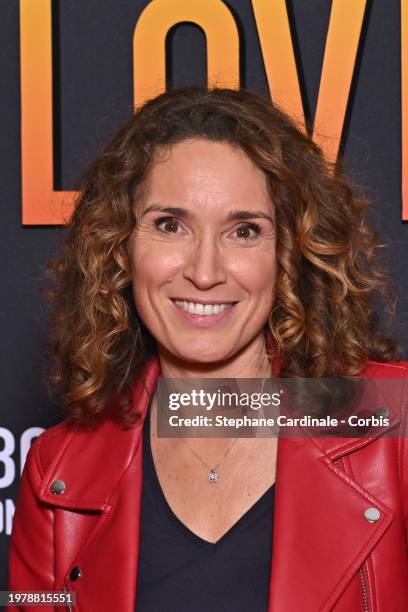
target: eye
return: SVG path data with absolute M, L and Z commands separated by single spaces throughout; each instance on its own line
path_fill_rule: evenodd
M 158 218 L 154 220 L 154 224 L 161 232 L 166 233 L 172 233 L 176 234 L 178 230 L 181 226 L 178 220 L 174 217 L 167 216 L 169 217 L 164 217 Z
M 245 223 L 236 228 L 235 231 L 239 239 L 246 241 L 254 239 L 258 237 L 261 233 L 261 228 L 258 224 L 254 223 Z

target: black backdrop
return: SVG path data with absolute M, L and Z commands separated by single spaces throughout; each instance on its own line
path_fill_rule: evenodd
M 1 385 L 2 393 L 0 431 L 0 588 L 6 589 L 8 550 L 14 505 L 21 467 L 31 439 L 59 419 L 47 396 L 42 381 L 44 366 L 45 300 L 39 295 L 39 287 L 43 286 L 46 262 L 55 252 L 62 228 L 49 226 L 21 226 L 19 34 L 19 0 L 2 0 L 0 4 L 0 50 L 1 226 L 2 269 L 1 288 Z M 53 2 L 54 56 L 55 188 L 67 190 L 74 188 L 76 179 L 86 164 L 100 149 L 131 111 L 133 103 L 132 62 L 132 39 L 134 27 L 147 0 L 59 0 Z M 347 173 L 364 188 L 374 202 L 373 219 L 384 241 L 389 241 L 387 260 L 398 289 L 397 321 L 394 332 L 402 343 L 403 357 L 407 358 L 408 282 L 406 275 L 408 234 L 407 223 L 401 222 L 401 147 L 400 2 L 396 0 L 372 0 L 368 6 L 343 141 Z M 314 115 L 331 4 L 330 0 L 287 0 L 306 113 L 310 119 Z M 192 24 L 181 24 L 175 28 L 168 41 L 170 82 L 172 86 L 206 83 L 205 38 L 200 29 Z M 237 20 L 241 42 L 241 84 L 263 95 L 269 95 L 258 37 L 250 0 L 227 0 L 227 4 Z

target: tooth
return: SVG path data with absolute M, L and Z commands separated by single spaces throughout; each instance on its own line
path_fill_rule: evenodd
M 233 305 L 229 303 L 221 304 L 211 304 L 203 305 L 203 304 L 184 301 L 178 300 L 174 300 L 175 304 L 190 313 L 202 316 L 210 316 L 222 312 L 228 308 L 229 308 Z
M 194 305 L 194 310 L 195 314 L 201 315 L 205 314 L 205 308 L 203 304 L 198 304 L 198 303 Z

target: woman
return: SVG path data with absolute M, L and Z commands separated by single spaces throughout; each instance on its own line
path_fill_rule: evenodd
M 42 434 L 30 449 L 23 474 L 13 527 L 10 556 L 10 590 L 76 591 L 75 611 L 199 611 L 340 612 L 408 610 L 408 560 L 406 526 L 408 452 L 403 440 L 378 435 L 401 424 L 402 398 L 377 436 L 352 438 L 158 437 L 156 389 L 159 375 L 164 379 L 249 378 L 406 378 L 408 364 L 396 360 L 396 344 L 380 330 L 372 308 L 373 294 L 386 290 L 386 278 L 375 262 L 378 239 L 365 223 L 366 203 L 355 197 L 337 169 L 329 166 L 318 147 L 270 102 L 244 90 L 189 88 L 171 90 L 146 103 L 124 126 L 89 169 L 54 270 L 53 313 L 51 343 L 57 366 L 50 381 L 67 413 L 63 422 Z

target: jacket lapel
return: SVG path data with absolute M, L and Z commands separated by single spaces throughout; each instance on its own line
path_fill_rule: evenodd
M 140 423 L 135 427 L 124 429 L 117 423 L 109 419 L 102 422 L 94 431 L 79 427 L 68 428 L 64 441 L 44 475 L 43 481 L 39 494 L 40 500 L 64 508 L 72 508 L 103 511 L 110 505 L 111 497 L 124 473 L 129 467 L 136 453 L 139 443 L 141 429 L 160 373 L 160 365 L 156 359 L 151 359 L 145 366 L 142 374 L 134 386 L 132 393 L 133 410 L 141 414 Z M 51 490 L 51 483 L 58 479 L 65 481 L 66 489 L 62 495 L 55 495 Z
M 269 612 L 285 610 L 318 610 L 322 612 L 331 610 L 338 597 L 391 523 L 393 512 L 348 476 L 309 438 L 280 438 L 278 444 L 273 551 L 270 587 Z M 364 517 L 364 510 L 372 505 L 381 511 L 381 519 L 376 523 L 369 523 Z
M 110 420 L 104 421 L 94 432 L 77 427 L 68 429 L 59 450 L 49 448 L 48 453 L 53 458 L 43 476 L 41 485 L 37 494 L 40 501 L 54 507 L 55 584 L 55 589 L 67 588 L 76 592 L 78 610 L 122 610 L 126 612 L 133 612 L 135 605 L 135 592 L 139 547 L 142 476 L 142 427 L 160 371 L 159 362 L 154 359 L 147 363 L 133 390 L 133 409 L 139 411 L 142 417 L 138 426 L 127 429 Z M 57 496 L 50 490 L 54 480 L 63 480 L 66 487 L 63 494 Z M 72 579 L 71 570 L 78 566 L 81 570 L 80 578 Z
M 398 385 L 394 379 L 388 387 L 388 380 L 376 381 L 365 386 L 366 397 L 362 403 L 362 408 L 375 408 L 383 405 L 386 394 L 390 417 L 389 426 L 378 427 L 372 437 L 347 438 L 331 437 L 313 438 L 303 430 L 303 438 L 280 437 L 278 443 L 273 548 L 270 588 L 269 612 L 285 610 L 315 610 L 321 612 L 330 612 L 339 597 L 392 522 L 394 513 L 385 503 L 371 492 L 373 483 L 359 483 L 346 472 L 341 459 L 372 443 L 383 434 L 397 435 L 400 416 L 402 381 Z M 369 506 L 380 509 L 381 517 L 377 522 L 368 522 L 363 513 Z

